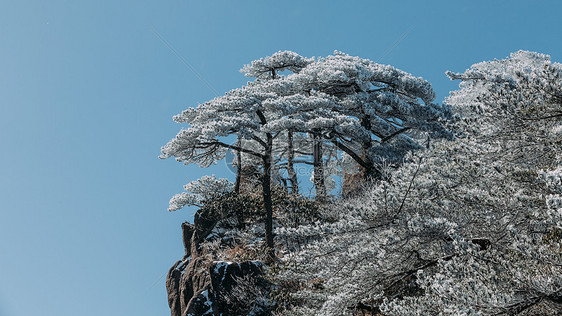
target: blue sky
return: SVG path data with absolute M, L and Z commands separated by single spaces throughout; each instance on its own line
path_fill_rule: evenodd
M 167 315 L 168 311 L 163 274 L 183 254 L 179 224 L 193 215 L 188 211 L 166 212 L 168 198 L 182 190 L 182 185 L 205 174 L 230 175 L 223 163 L 207 170 L 157 159 L 160 149 L 181 127 L 170 118 L 186 108 L 208 100 L 215 96 L 154 34 L 155 29 L 220 93 L 242 85 L 248 80 L 237 71 L 246 63 L 281 50 L 293 50 L 305 56 L 325 56 L 336 50 L 393 65 L 433 83 L 439 102 L 458 85 L 444 75 L 445 70 L 462 71 L 474 63 L 495 58 L 503 58 L 520 49 L 537 51 L 551 55 L 554 61 L 562 62 L 562 2 L 553 1 L 243 1 L 29 1 L 0 1 L 0 316 L 53 315 Z

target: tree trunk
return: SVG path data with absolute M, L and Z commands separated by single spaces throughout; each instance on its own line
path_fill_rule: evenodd
M 362 144 L 362 157 L 365 161 L 369 161 L 368 152 L 369 150 L 372 146 L 372 141 L 370 136 L 368 141 L 363 141 Z M 361 125 L 366 129 L 370 132 L 372 128 L 370 120 L 370 118 L 368 115 L 361 119 Z
M 297 175 L 294 169 L 294 152 L 293 139 L 293 135 L 292 131 L 288 131 L 288 153 L 287 160 L 288 158 L 287 166 L 287 170 L 289 177 L 291 185 L 291 193 L 297 195 L 298 195 L 299 192 Z
M 265 230 L 266 245 L 269 258 L 272 262 L 275 256 L 274 249 L 272 226 L 272 208 L 271 185 L 272 152 L 273 150 L 273 137 L 271 133 L 266 133 L 267 140 L 264 145 L 264 154 L 261 156 L 263 161 L 263 168 L 262 185 L 264 205 L 265 211 L 266 213 Z M 259 118 L 262 125 L 267 124 L 267 120 L 261 110 L 257 110 L 256 114 Z
M 241 156 L 241 152 L 238 150 L 236 153 L 237 159 L 237 163 L 236 178 L 234 188 L 235 193 L 240 193 L 240 185 L 242 169 Z M 237 142 L 237 147 L 241 147 L 241 142 L 240 137 Z
M 373 162 L 369 154 L 369 150 L 372 148 L 373 144 L 371 137 L 370 139 L 362 142 L 362 154 L 361 159 L 366 163 L 363 165 L 360 164 L 363 169 L 362 170 L 365 181 L 376 181 L 383 180 L 383 175 L 380 170 L 375 167 Z M 371 126 L 370 116 L 367 115 L 361 119 L 361 125 L 366 129 L 370 131 L 372 130 L 372 124 Z M 381 142 L 386 140 L 385 139 L 381 139 Z
M 272 228 L 272 209 L 271 186 L 271 162 L 273 139 L 272 135 L 268 133 L 267 136 L 267 148 L 265 148 L 265 153 L 263 157 L 263 173 L 262 182 L 263 194 L 264 206 L 266 214 L 265 229 L 266 246 L 267 246 L 270 257 L 273 258 L 274 254 L 274 248 Z
M 314 179 L 313 179 L 316 192 L 316 199 L 323 202 L 326 198 L 326 189 L 324 181 L 323 159 L 322 148 L 322 140 L 321 136 L 317 133 L 313 133 L 313 157 Z

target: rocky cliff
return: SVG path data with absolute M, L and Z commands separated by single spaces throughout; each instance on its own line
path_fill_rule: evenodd
M 268 315 L 267 311 L 256 303 L 256 297 L 265 292 L 267 287 L 267 281 L 262 277 L 264 270 L 264 264 L 258 260 L 250 260 L 239 262 L 221 261 L 214 252 L 201 244 L 214 240 L 221 244 L 233 242 L 224 237 L 217 241 L 216 228 L 218 221 L 209 219 L 202 216 L 197 212 L 193 224 L 185 223 L 181 225 L 185 254 L 182 259 L 177 261 L 169 270 L 166 281 L 166 287 L 168 295 L 168 302 L 172 316 L 205 315 Z M 241 291 L 243 286 L 252 287 L 252 291 Z

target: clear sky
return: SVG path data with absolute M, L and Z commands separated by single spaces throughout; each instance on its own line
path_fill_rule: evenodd
M 183 253 L 179 223 L 193 216 L 190 211 L 166 212 L 168 198 L 182 190 L 182 185 L 205 174 L 230 176 L 223 163 L 208 170 L 157 159 L 161 147 L 182 127 L 171 120 L 172 115 L 212 98 L 216 95 L 160 41 L 153 30 L 159 33 L 220 93 L 242 85 L 248 80 L 237 71 L 246 63 L 281 50 L 292 50 L 304 56 L 325 56 L 336 50 L 390 64 L 428 80 L 433 84 L 440 102 L 457 85 L 445 76 L 445 70 L 462 71 L 474 63 L 495 58 L 503 58 L 520 49 L 549 53 L 555 61 L 562 62 L 562 1 L 554 1 L 189 1 L 185 0 L 153 1 L 4 1 L 0 5 L 0 316 L 52 315 L 56 316 L 145 315 L 168 315 L 164 274 Z

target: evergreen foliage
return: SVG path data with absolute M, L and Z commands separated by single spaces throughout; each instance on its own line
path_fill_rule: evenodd
M 243 311 L 251 309 L 240 302 L 257 301 L 262 314 L 300 315 L 561 315 L 562 311 L 562 64 L 550 62 L 550 56 L 520 50 L 506 59 L 477 63 L 462 73 L 446 73 L 453 80 L 460 80 L 459 89 L 451 93 L 442 106 L 433 102 L 435 95 L 428 82 L 392 67 L 337 52 L 324 58 L 305 58 L 292 52 L 279 52 L 246 65 L 241 72 L 256 80 L 174 117 L 177 122 L 190 124 L 162 149 L 162 157 L 207 166 L 222 158 L 229 149 L 239 156 L 238 169 L 246 165 L 260 171 L 259 186 L 244 189 L 239 176 L 236 187 L 226 180 L 207 176 L 186 186 L 186 192 L 172 197 L 170 211 L 197 204 L 202 212 L 213 215 L 223 231 L 207 241 L 219 260 L 265 260 L 269 263 L 266 285 L 257 286 L 254 279 L 241 280 L 231 298 Z M 354 197 L 328 199 L 327 178 L 360 169 L 366 180 Z M 299 194 L 295 165 L 303 163 L 313 165 L 312 181 L 316 190 L 316 200 Z M 255 222 L 267 222 L 264 231 L 255 230 Z M 238 140 L 234 146 L 224 140 L 233 134 Z M 265 237 L 266 256 L 257 242 Z M 227 234 L 236 245 L 222 243 Z

